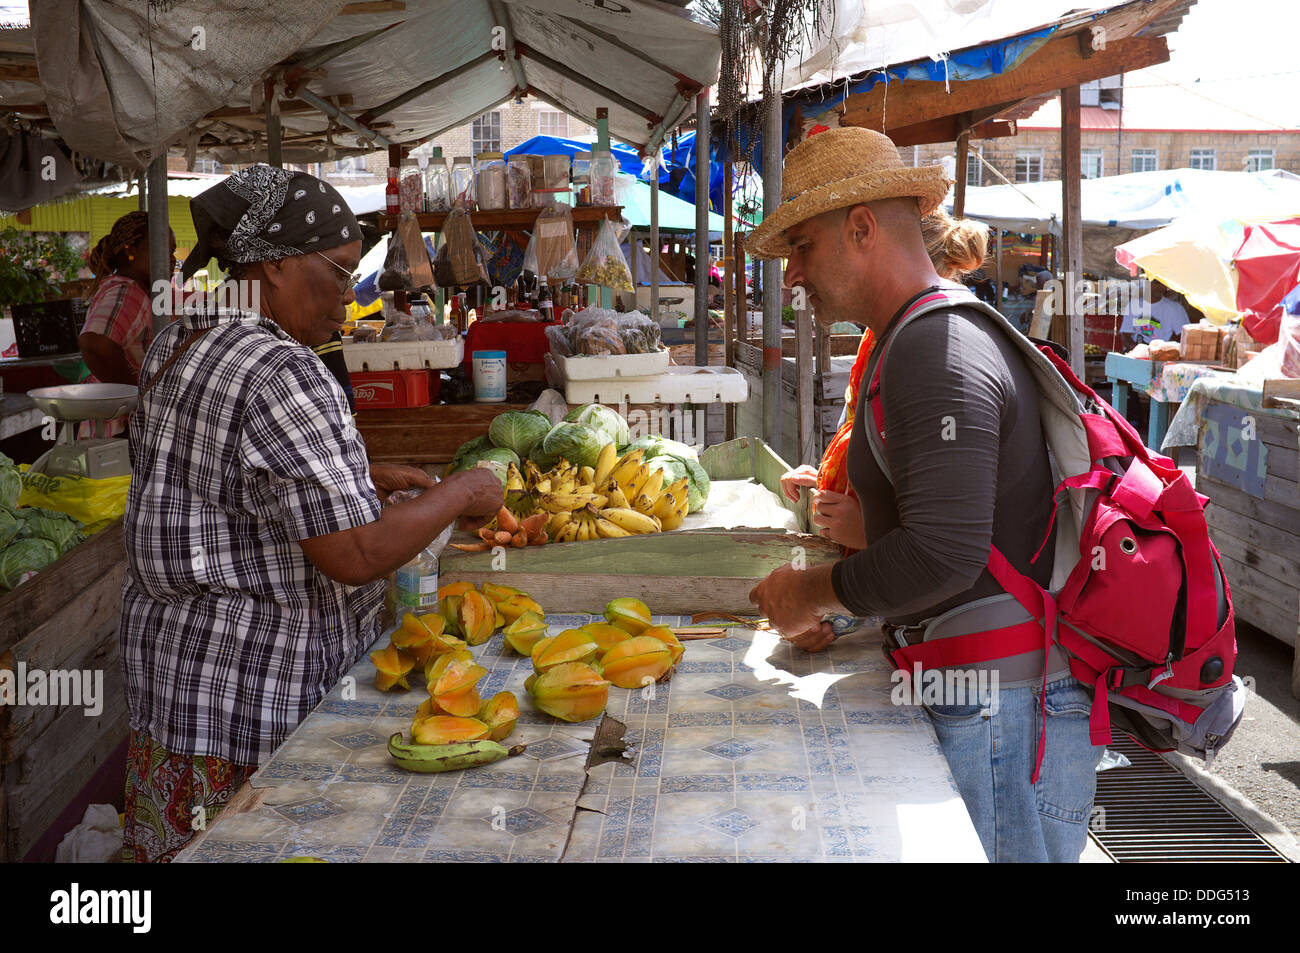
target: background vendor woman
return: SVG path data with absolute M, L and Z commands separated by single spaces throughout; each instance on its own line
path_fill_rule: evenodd
M 188 301 L 180 318 L 154 341 L 142 367 L 140 404 L 131 422 L 133 476 L 124 521 L 127 556 L 120 635 L 131 735 L 127 770 L 125 842 L 137 861 L 169 860 L 193 837 L 192 822 L 200 809 L 208 823 L 255 768 L 269 757 L 379 635 L 385 576 L 408 561 L 458 517 L 490 515 L 503 504 L 502 484 L 487 470 L 464 471 L 437 484 L 416 468 L 370 466 L 340 385 L 310 349 L 340 330 L 361 252 L 358 224 L 339 194 L 326 183 L 306 174 L 261 165 L 240 171 L 190 202 L 199 241 L 183 267 L 187 278 L 213 255 L 232 278 L 253 284 L 260 312 L 245 312 L 200 295 Z M 428 488 L 413 500 L 380 507 L 389 492 L 410 487 Z
M 148 217 L 145 211 L 135 211 L 118 218 L 108 235 L 102 237 L 88 257 L 88 263 L 97 280 L 79 340 L 80 351 L 94 381 L 137 385 L 140 368 L 153 335 L 153 318 L 148 237 Z M 174 233 L 170 238 L 170 259 L 175 253 L 176 243 Z

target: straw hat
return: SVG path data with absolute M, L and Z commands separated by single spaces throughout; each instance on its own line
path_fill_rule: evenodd
M 940 166 L 905 167 L 892 140 L 881 133 L 858 127 L 841 127 L 814 134 L 786 154 L 782 179 L 782 204 L 764 219 L 745 241 L 745 251 L 756 259 L 787 258 L 792 250 L 783 233 L 789 228 L 823 212 L 882 199 L 906 196 L 917 196 L 922 218 L 942 204 L 952 183 Z

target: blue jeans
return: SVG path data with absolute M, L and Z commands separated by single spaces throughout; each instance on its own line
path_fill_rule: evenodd
M 1092 745 L 1089 736 L 1090 697 L 1079 682 L 1069 675 L 1046 684 L 1046 751 L 1037 785 L 1031 782 L 1041 727 L 1040 686 L 999 690 L 996 709 L 991 715 L 980 705 L 926 706 L 941 746 L 990 862 L 1077 862 L 1085 844 L 1096 785 L 1095 769 L 1106 748 Z

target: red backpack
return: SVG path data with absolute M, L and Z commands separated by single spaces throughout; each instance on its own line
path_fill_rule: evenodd
M 1200 755 L 1208 764 L 1240 723 L 1246 690 L 1233 672 L 1236 644 L 1230 593 L 1202 512 L 1209 499 L 1197 493 L 1174 461 L 1148 449 L 1128 421 L 1080 381 L 1052 347 L 1035 345 L 993 308 L 961 289 L 928 292 L 908 309 L 885 338 L 867 395 L 874 426 L 866 426 L 872 452 L 887 477 L 883 398 L 878 388 L 889 340 L 904 323 L 932 311 L 965 306 L 987 314 L 1017 346 L 1035 376 L 1043 430 L 1056 486 L 1052 518 L 1035 562 L 1057 524 L 1054 572 L 1046 590 L 1014 567 L 992 546 L 987 569 L 1013 599 L 1004 603 L 1013 610 L 997 628 L 905 646 L 890 654 L 895 666 L 906 669 L 972 665 L 1035 650 L 1047 653 L 1054 641 L 1067 654 L 1071 674 L 1094 692 L 1089 729 L 1093 745 L 1110 743 L 1112 723 L 1148 749 Z M 1040 738 L 1032 781 L 1037 781 L 1045 748 L 1046 717 L 1044 692 Z

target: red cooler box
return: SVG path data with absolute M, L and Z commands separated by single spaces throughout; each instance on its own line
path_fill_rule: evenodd
M 421 369 L 354 373 L 350 374 L 357 410 L 407 408 L 426 406 L 437 401 L 440 387 L 440 372 Z

